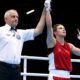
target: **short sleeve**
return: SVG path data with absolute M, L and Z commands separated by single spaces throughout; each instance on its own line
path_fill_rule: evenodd
M 23 37 L 22 35 L 23 38 L 23 41 L 34 40 L 34 29 L 26 29 L 28 30 L 23 30 L 22 33 Z

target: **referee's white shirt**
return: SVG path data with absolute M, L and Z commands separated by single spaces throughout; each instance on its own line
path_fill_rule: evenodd
M 24 42 L 30 40 L 34 40 L 34 35 L 33 37 L 34 33 L 34 29 L 30 29 L 24 30 L 19 29 L 16 31 L 10 31 L 10 27 L 11 28 L 8 24 L 5 24 L 5 26 L 0 27 L 0 61 L 1 61 L 12 64 L 20 64 L 21 59 L 21 55 L 23 44 Z

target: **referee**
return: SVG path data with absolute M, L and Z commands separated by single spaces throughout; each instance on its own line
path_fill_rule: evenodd
M 11 9 L 7 11 L 6 11 L 4 15 L 5 25 L 0 27 L 0 80 L 20 80 L 20 71 L 19 66 L 21 59 L 21 54 L 23 46 L 23 43 L 26 41 L 30 40 L 34 40 L 35 37 L 42 33 L 44 27 L 45 21 L 45 10 L 44 8 L 40 19 L 40 20 L 35 29 L 30 29 L 24 30 L 20 29 L 16 29 L 17 24 L 18 26 L 18 21 L 19 17 L 18 13 L 15 9 Z

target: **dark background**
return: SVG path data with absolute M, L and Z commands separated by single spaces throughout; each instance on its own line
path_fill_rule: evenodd
M 64 25 L 67 31 L 67 33 L 66 40 L 72 43 L 76 46 L 80 47 L 80 42 L 77 38 L 77 28 L 80 28 L 80 7 L 79 0 L 53 0 L 51 6 L 52 4 L 52 9 L 51 16 L 52 14 L 53 26 L 56 23 L 60 23 Z M 5 24 L 4 21 L 4 17 L 3 19 L 5 11 L 9 9 L 16 9 L 18 12 L 20 16 L 19 17 L 19 25 L 17 27 L 21 29 L 26 29 L 35 28 L 40 18 L 44 4 L 44 0 L 20 0 L 22 1 L 18 0 L 0 0 L 0 26 L 4 25 Z M 47 53 L 46 40 L 46 25 L 45 28 L 43 32 L 40 36 L 36 37 L 34 41 L 31 41 L 25 42 L 22 53 L 22 55 L 37 56 L 47 57 Z M 48 62 L 46 61 L 40 61 L 32 60 L 28 60 L 28 72 L 35 72 L 44 73 L 48 73 Z M 80 75 L 80 63 L 72 63 L 73 67 L 73 72 L 72 70 L 71 74 Z M 47 78 L 37 77 L 28 77 L 28 80 L 47 80 Z M 27 15 L 26 14 L 27 10 L 28 11 L 32 9 L 35 9 L 35 12 L 31 14 Z M 71 53 L 71 58 L 74 59 L 79 59 L 80 57 L 76 56 L 72 54 Z M 23 71 L 22 68 L 23 60 L 21 63 L 21 71 Z M 80 79 L 71 79 L 74 80 L 80 80 Z

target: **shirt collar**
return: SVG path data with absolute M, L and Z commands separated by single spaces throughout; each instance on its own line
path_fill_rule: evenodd
M 7 24 L 6 23 L 4 27 L 6 28 L 4 29 L 10 30 L 11 28 L 11 26 Z

